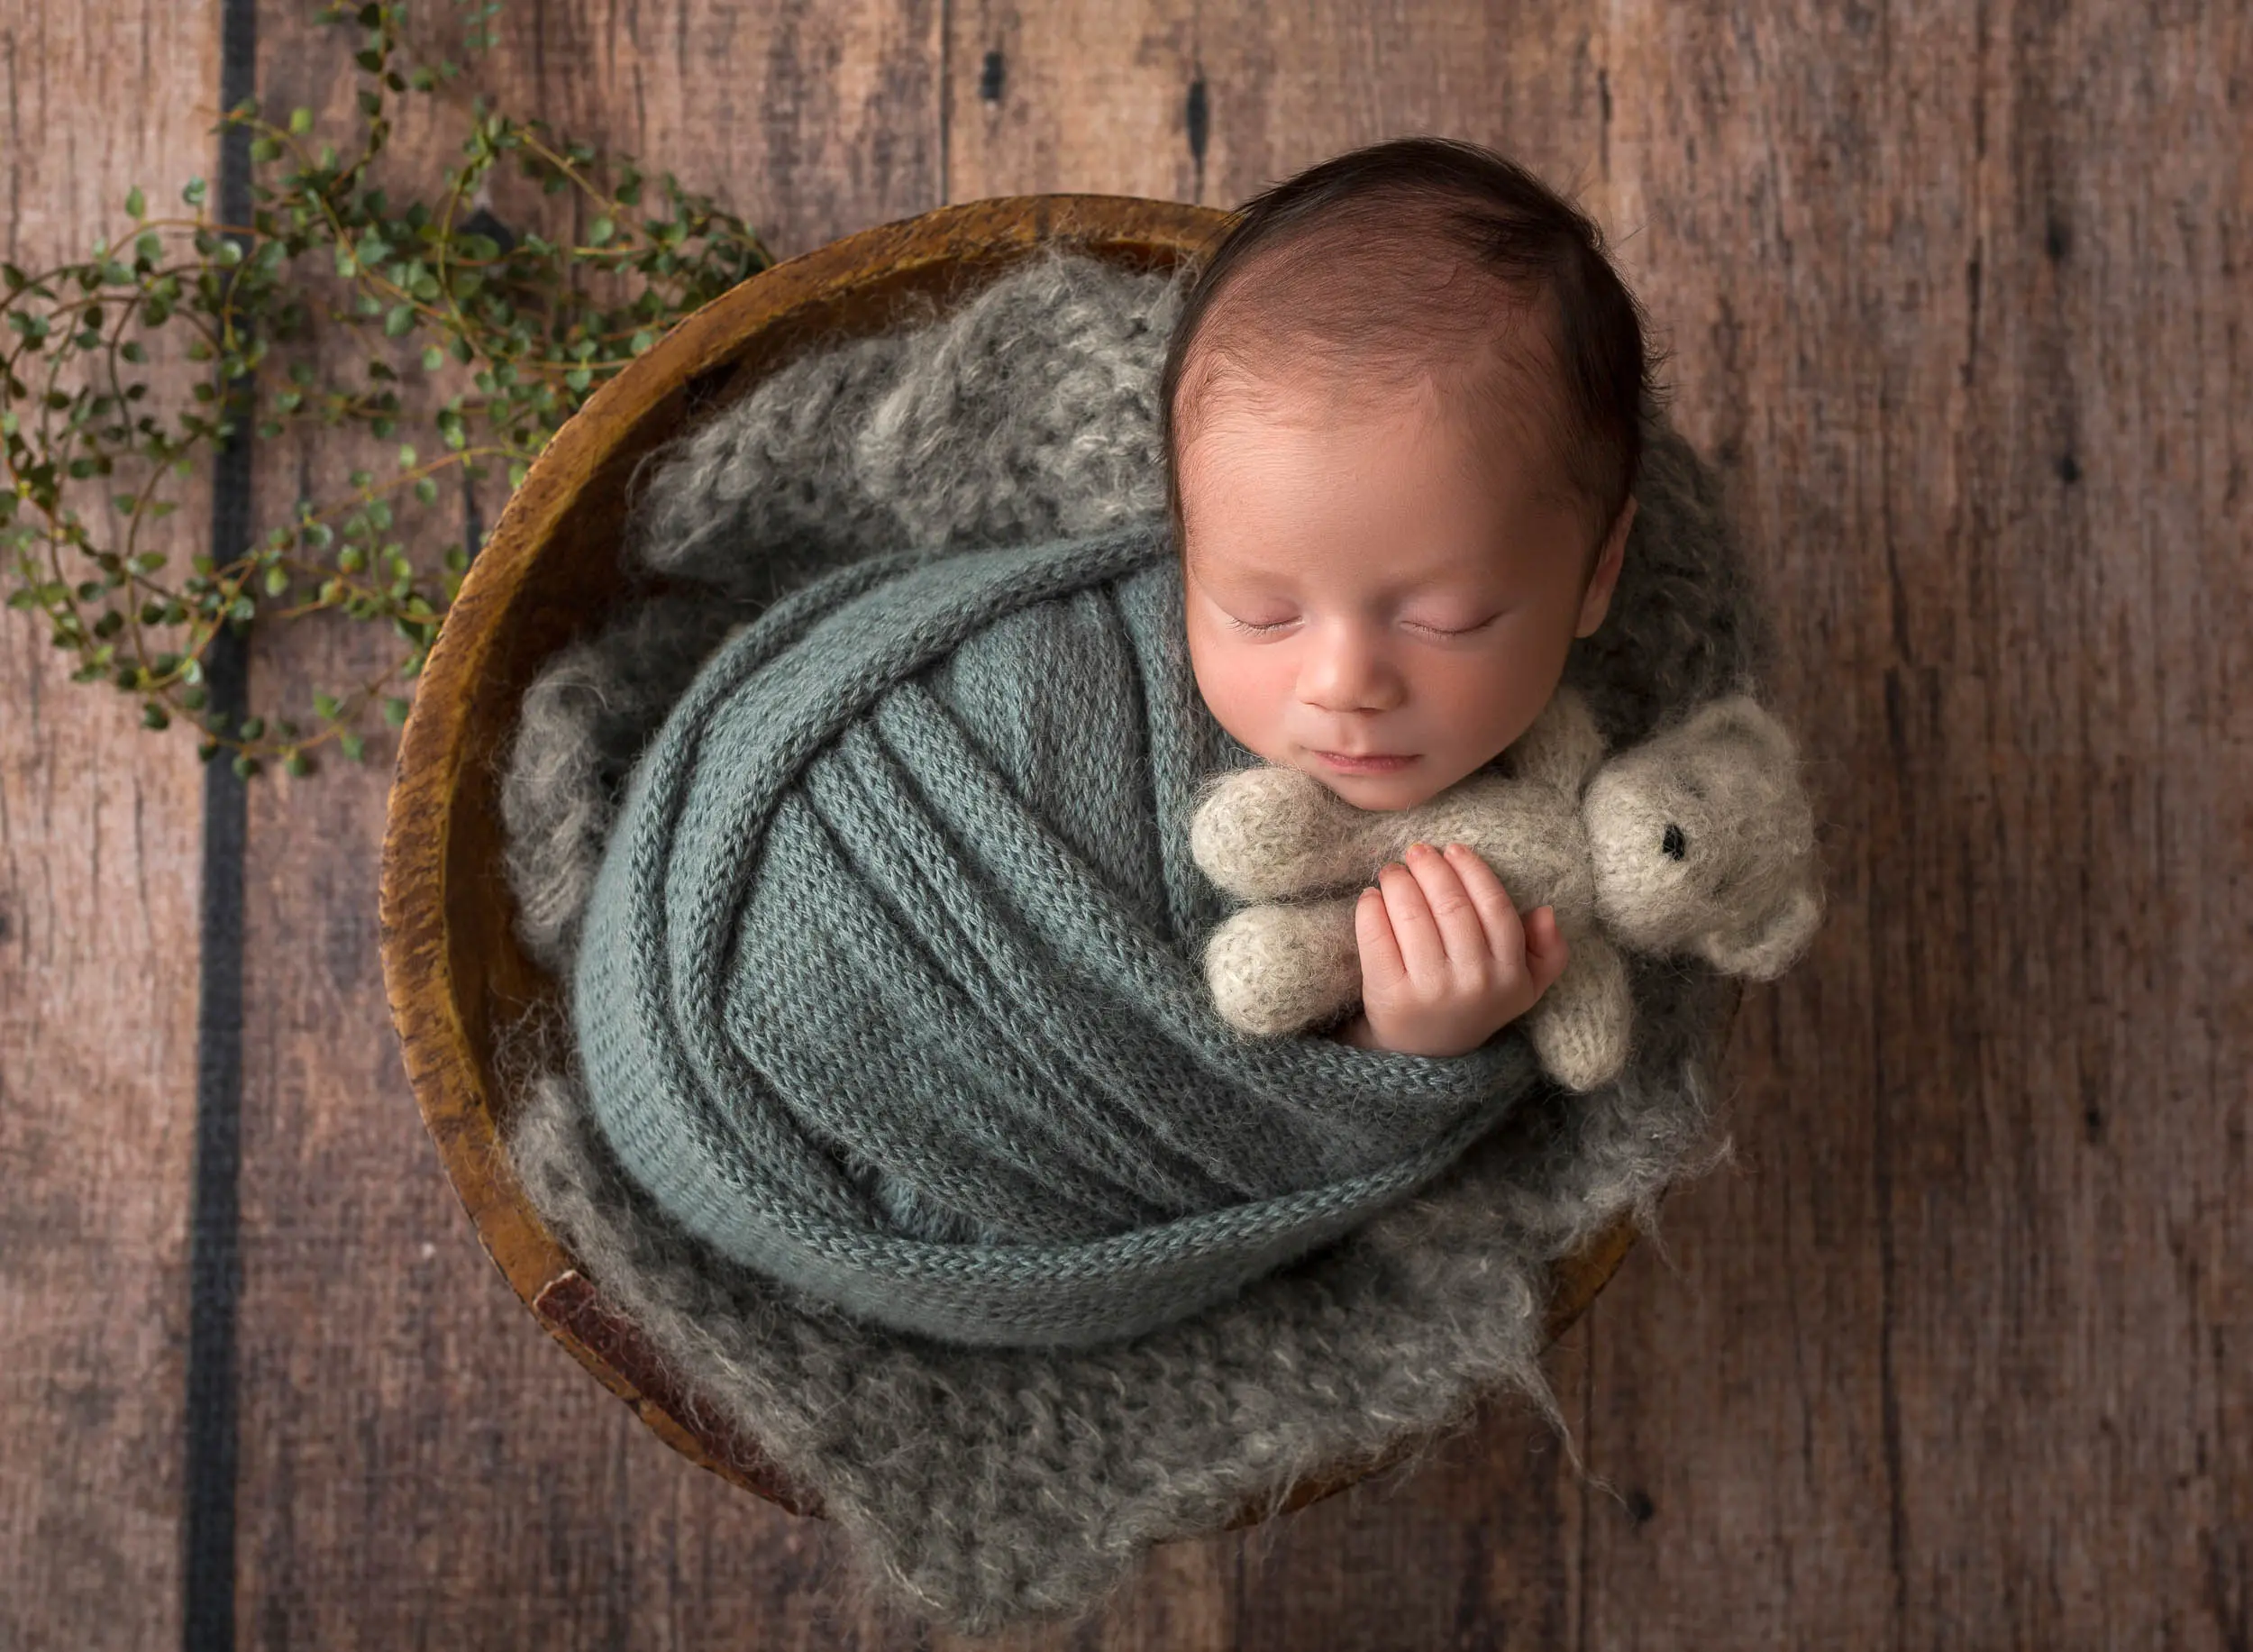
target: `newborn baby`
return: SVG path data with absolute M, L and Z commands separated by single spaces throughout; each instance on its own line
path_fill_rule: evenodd
M 1187 642 L 1199 693 L 1221 727 L 1268 762 L 1304 770 L 1356 808 L 1392 811 L 1419 805 L 1495 759 L 1530 726 L 1557 690 L 1571 643 L 1603 624 L 1635 513 L 1641 409 L 1652 370 L 1638 310 L 1585 217 L 1520 167 L 1469 143 L 1412 137 L 1339 156 L 1254 197 L 1202 271 L 1172 337 L 1161 395 L 1172 526 L 1181 559 Z M 1520 917 L 1491 868 L 1463 844 L 1415 845 L 1362 894 L 1356 914 L 1363 1008 L 1333 1035 L 1357 1046 L 1443 1057 L 1473 1051 L 1533 1006 L 1566 965 L 1567 947 L 1548 906 Z

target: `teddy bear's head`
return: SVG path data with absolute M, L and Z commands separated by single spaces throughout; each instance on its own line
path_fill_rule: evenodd
M 1694 953 L 1729 974 L 1773 980 L 1804 952 L 1820 923 L 1823 907 L 1811 810 L 1798 777 L 1797 755 L 1789 734 L 1750 697 L 1738 693 L 1710 701 L 1679 725 L 1618 755 L 1593 776 L 1583 799 L 1601 916 L 1617 938 L 1634 950 L 1662 955 Z

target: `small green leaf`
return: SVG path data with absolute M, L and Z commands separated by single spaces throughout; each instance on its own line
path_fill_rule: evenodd
M 426 476 L 416 479 L 413 489 L 417 499 L 425 506 L 434 505 L 437 496 L 437 488 L 433 478 Z
M 596 219 L 588 228 L 588 241 L 591 245 L 599 247 L 610 241 L 616 232 L 616 224 L 609 216 L 603 216 Z
M 200 205 L 205 198 L 207 188 L 206 181 L 202 176 L 192 176 L 183 189 L 181 196 L 184 203 L 190 205 Z
M 333 697 L 324 692 L 316 692 L 313 697 L 313 704 L 316 716 L 326 721 L 334 721 L 338 711 L 338 702 Z
M 289 584 L 289 574 L 285 569 L 278 566 L 268 570 L 264 580 L 264 588 L 268 595 L 278 597 L 287 590 Z
M 287 122 L 289 132 L 294 135 L 303 135 L 310 132 L 313 124 L 313 112 L 307 107 L 294 108 Z
M 338 743 L 341 750 L 347 759 L 356 763 L 362 760 L 364 750 L 364 739 L 356 733 L 345 733 L 339 735 Z
M 407 718 L 409 703 L 406 698 L 396 697 L 387 697 L 384 705 L 384 713 L 387 722 L 393 726 L 402 726 Z
M 385 335 L 388 337 L 401 336 L 412 328 L 415 317 L 413 305 L 402 303 L 392 306 L 387 314 L 383 329 Z
M 160 730 L 169 726 L 170 718 L 161 703 L 152 700 L 144 703 L 142 713 L 143 725 L 149 728 Z
M 422 356 L 422 364 L 425 370 L 435 370 L 442 366 L 446 358 L 444 350 L 436 344 L 425 348 Z
M 137 221 L 143 217 L 145 210 L 145 197 L 141 188 L 137 186 L 130 190 L 125 201 L 125 211 Z
M 402 470 L 412 469 L 417 462 L 417 452 L 412 444 L 402 444 L 399 449 L 397 458 L 398 467 Z

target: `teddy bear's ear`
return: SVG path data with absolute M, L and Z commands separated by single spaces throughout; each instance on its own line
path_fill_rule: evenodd
M 1708 934 L 1696 949 L 1724 973 L 1762 981 L 1776 979 L 1804 953 L 1820 926 L 1824 909 L 1820 895 L 1811 885 L 1797 885 L 1760 920 L 1747 929 Z
M 1684 734 L 1707 741 L 1739 741 L 1757 749 L 1770 762 L 1788 766 L 1797 755 L 1793 741 L 1781 722 L 1755 698 L 1742 692 L 1722 696 L 1701 707 L 1683 726 Z

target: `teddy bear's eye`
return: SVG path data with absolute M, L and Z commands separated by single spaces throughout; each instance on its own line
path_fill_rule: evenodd
M 1662 852 L 1669 857 L 1678 861 L 1684 859 L 1686 855 L 1686 838 L 1678 824 L 1670 823 L 1665 826 L 1662 841 Z

